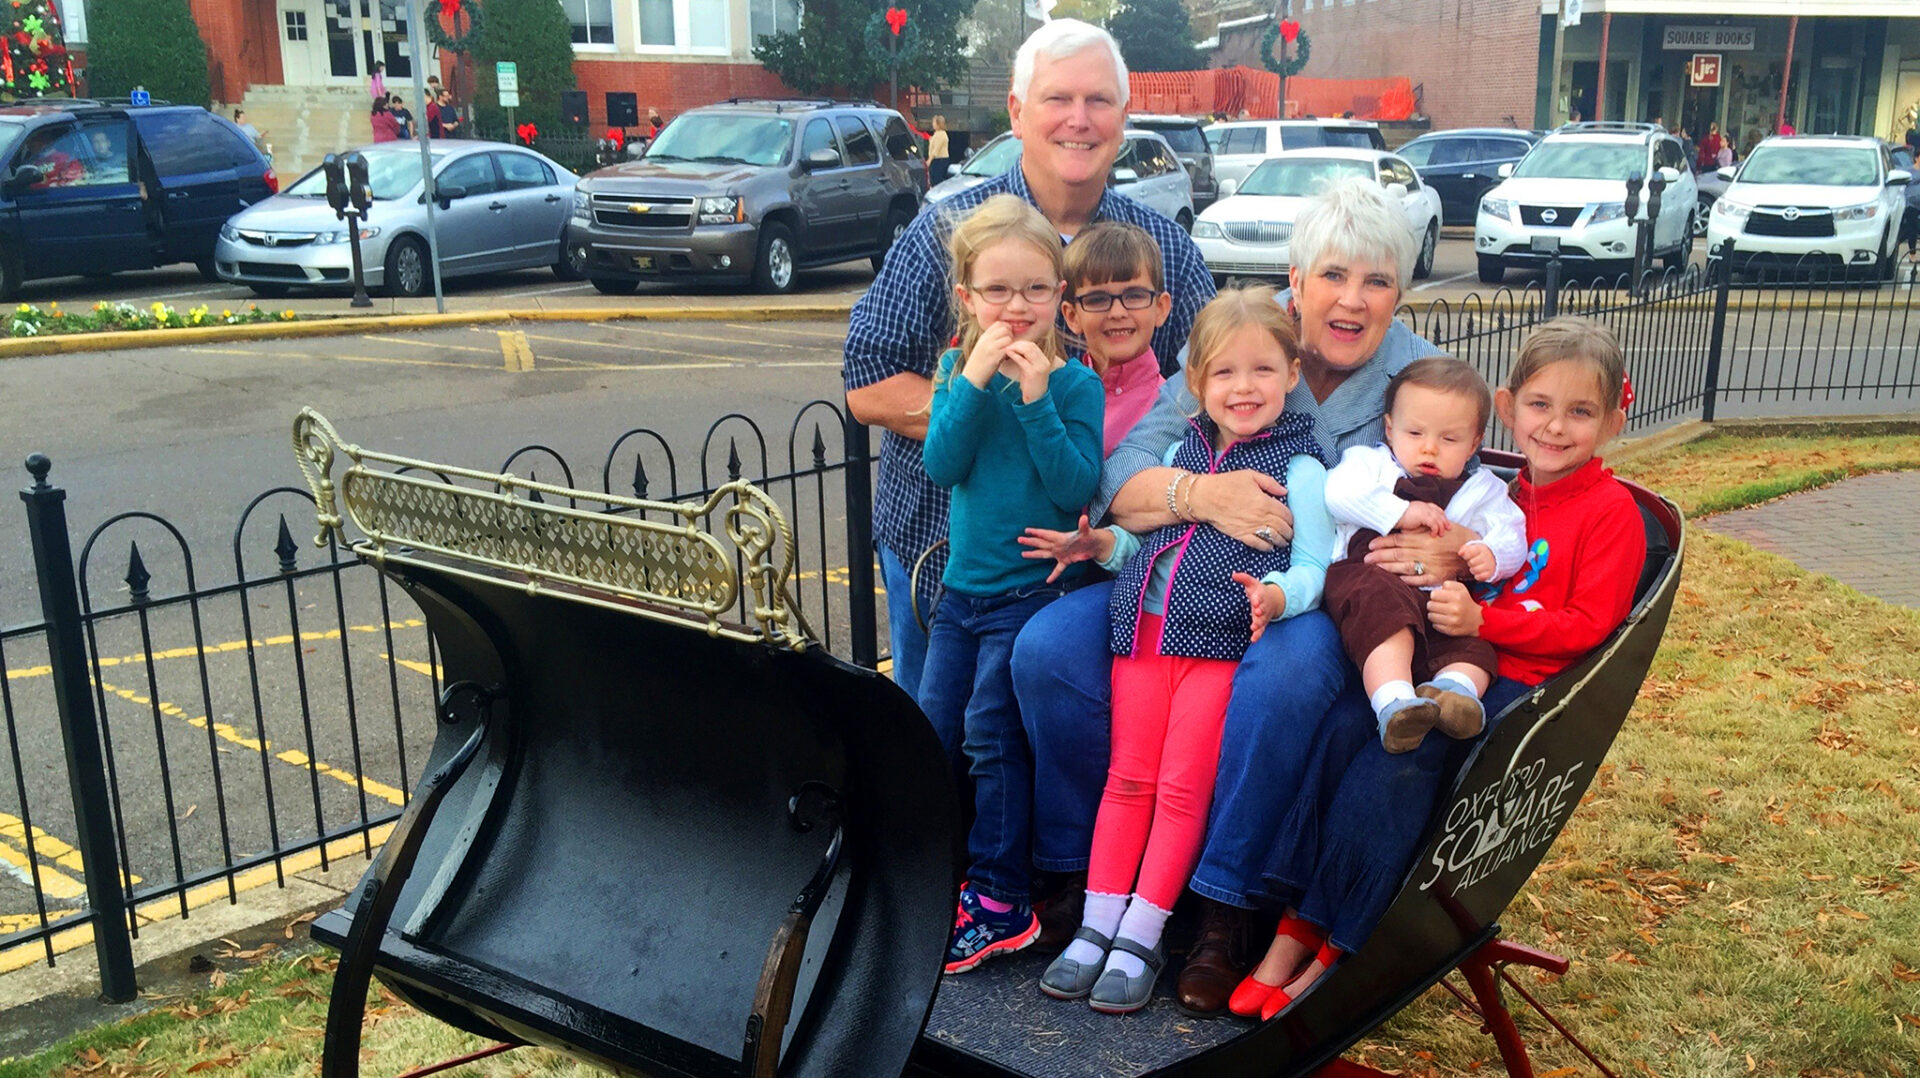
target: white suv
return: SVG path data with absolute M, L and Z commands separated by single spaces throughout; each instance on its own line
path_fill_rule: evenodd
M 1562 261 L 1630 273 L 1635 252 L 1635 222 L 1647 220 L 1647 191 L 1643 186 L 1633 221 L 1625 213 L 1626 183 L 1632 174 L 1665 179 L 1658 219 L 1654 222 L 1651 254 L 1672 269 L 1685 268 L 1692 254 L 1698 188 L 1678 141 L 1654 124 L 1596 122 L 1564 125 L 1536 144 L 1517 165 L 1501 167 L 1502 182 L 1483 195 L 1474 227 L 1480 280 L 1499 284 L 1508 266 L 1544 265 L 1551 254 L 1535 238 L 1554 238 Z
M 1709 258 L 1716 258 L 1727 239 L 1733 239 L 1732 270 L 1743 271 L 1765 264 L 1813 267 L 1892 280 L 1910 173 L 1895 167 L 1885 145 L 1872 137 L 1836 136 L 1775 136 L 1761 142 L 1740 167 L 1718 170 L 1732 184 L 1713 206 L 1708 230 Z

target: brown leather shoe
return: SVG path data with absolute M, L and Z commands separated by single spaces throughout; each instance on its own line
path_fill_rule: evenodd
M 1081 871 L 1057 876 L 1047 881 L 1047 893 L 1036 897 L 1035 911 L 1039 918 L 1042 931 L 1033 946 L 1042 953 L 1064 949 L 1080 928 L 1084 917 L 1086 873 Z
M 1202 899 L 1200 928 L 1186 963 L 1178 978 L 1176 999 L 1181 1011 L 1196 1017 L 1209 1018 L 1223 1015 L 1232 992 L 1250 970 L 1249 937 L 1252 912 L 1208 899 Z

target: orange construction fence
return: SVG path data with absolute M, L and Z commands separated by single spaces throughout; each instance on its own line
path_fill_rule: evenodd
M 1130 110 L 1198 116 L 1221 112 L 1237 119 L 1244 109 L 1249 119 L 1279 119 L 1281 78 L 1272 72 L 1239 66 L 1227 68 L 1176 72 L 1130 72 Z M 1286 81 L 1286 117 L 1337 117 L 1352 111 L 1354 118 L 1381 121 L 1405 120 L 1413 114 L 1417 103 L 1410 81 L 1404 77 L 1372 79 L 1327 79 L 1296 76 Z

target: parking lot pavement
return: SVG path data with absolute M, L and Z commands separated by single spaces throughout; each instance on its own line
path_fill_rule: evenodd
M 1863 476 L 1761 505 L 1705 518 L 1701 527 L 1790 559 L 1810 571 L 1824 573 L 1861 592 L 1890 603 L 1920 609 L 1920 471 Z

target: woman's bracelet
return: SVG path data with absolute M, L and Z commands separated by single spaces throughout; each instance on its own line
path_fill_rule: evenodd
M 1198 523 L 1198 518 L 1194 516 L 1191 505 L 1191 493 L 1199 478 L 1198 474 L 1190 473 L 1186 476 L 1187 482 L 1183 492 L 1182 503 L 1185 512 L 1180 515 L 1184 521 Z
M 1178 507 L 1178 492 L 1179 484 L 1186 473 L 1178 473 L 1170 481 L 1165 492 L 1166 508 L 1169 514 L 1180 520 L 1185 520 L 1181 517 Z

